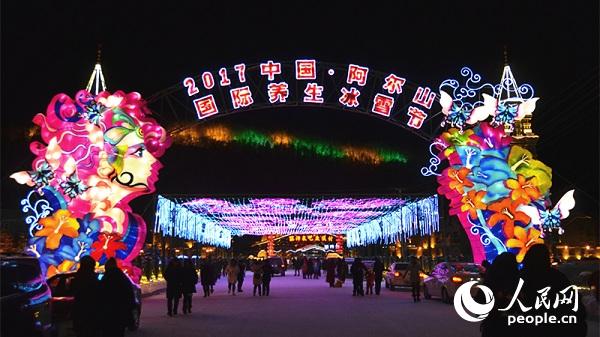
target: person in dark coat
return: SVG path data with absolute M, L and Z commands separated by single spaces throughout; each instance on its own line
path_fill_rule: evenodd
M 326 263 L 326 282 L 328 282 L 331 288 L 332 287 L 333 289 L 335 281 L 336 261 L 335 259 L 327 259 L 325 263 Z
M 143 263 L 142 268 L 147 281 L 151 283 L 152 277 L 152 259 L 150 255 L 151 254 L 146 253 L 143 257 L 142 261 Z
M 226 272 L 228 264 L 227 260 L 223 259 L 222 258 L 221 264 L 222 272 L 222 276 L 227 276 L 227 270 Z
M 341 258 L 339 259 L 338 260 L 337 267 L 337 271 L 336 271 L 338 279 L 339 279 L 342 284 L 344 283 L 348 272 L 348 265 L 346 261 L 342 258 Z
M 270 284 L 273 272 L 274 272 L 270 262 L 267 260 L 265 260 L 263 265 L 262 284 L 263 295 L 265 296 L 269 296 L 270 292 Z
M 301 271 L 302 269 L 302 275 L 303 279 L 306 279 L 308 274 L 308 261 L 306 257 L 303 257 L 302 262 Z
M 422 270 L 419 264 L 419 262 L 416 256 L 411 256 L 410 259 L 409 265 L 403 276 L 406 280 L 408 274 L 410 273 L 409 278 L 411 286 L 412 294 L 414 303 L 420 302 L 420 285 L 421 281 L 420 274 Z
M 487 271 L 489 270 L 491 266 L 490 262 L 486 259 L 483 259 L 481 265 L 483 270 L 480 273 L 481 278 L 484 280 L 485 280 Z
M 219 263 L 215 260 L 211 265 L 211 266 L 213 273 L 213 277 L 210 289 L 211 294 L 214 293 L 214 287 L 217 281 L 220 279 L 221 275 L 221 267 Z
M 198 275 L 190 259 L 186 259 L 182 271 L 182 281 L 183 303 L 183 307 L 182 309 L 184 314 L 191 313 L 192 299 L 193 293 L 196 293 L 196 285 L 198 282 Z
M 364 290 L 363 286 L 364 276 L 366 269 L 365 265 L 362 262 L 361 258 L 356 258 L 353 263 L 351 268 L 351 272 L 353 280 L 353 296 L 364 296 Z
M 492 290 L 495 303 L 493 309 L 482 322 L 480 328 L 482 337 L 497 337 L 515 335 L 516 331 L 515 328 L 507 325 L 507 315 L 519 314 L 515 312 L 517 306 L 513 307 L 511 311 L 499 311 L 500 308 L 506 308 L 510 302 L 517 287 L 519 276 L 518 266 L 515 255 L 509 252 L 504 252 L 496 257 L 491 265 L 486 268 L 486 275 L 483 284 Z M 475 297 L 476 301 L 480 303 L 486 303 L 485 294 L 480 290 Z
M 311 279 L 313 278 L 314 270 L 314 260 L 313 258 L 309 258 L 307 264 L 307 274 L 309 279 Z
M 374 264 L 373 269 L 375 280 L 375 285 L 374 283 L 375 289 L 375 294 L 380 296 L 382 278 L 383 278 L 384 265 L 379 257 L 378 256 L 375 260 Z
M 159 256 L 157 252 L 155 251 L 153 252 L 152 261 L 152 266 L 154 277 L 154 278 L 158 280 L 159 276 L 161 261 Z
M 529 248 L 523 260 L 523 267 L 520 275 L 524 282 L 520 294 L 523 298 L 523 304 L 528 307 L 533 307 L 527 314 L 534 315 L 554 315 L 557 317 L 569 316 L 571 315 L 576 316 L 576 323 L 568 323 L 558 324 L 546 323 L 535 325 L 518 325 L 522 330 L 517 335 L 526 336 L 568 336 L 572 337 L 587 336 L 586 310 L 582 302 L 578 299 L 577 306 L 577 311 L 572 311 L 575 307 L 575 303 L 560 304 L 555 309 L 553 305 L 548 309 L 543 305 L 536 309 L 535 304 L 540 296 L 540 291 L 547 287 L 550 287 L 546 297 L 553 303 L 557 297 L 564 298 L 559 292 L 565 290 L 568 296 L 570 286 L 571 292 L 577 292 L 576 288 L 563 273 L 551 266 L 550 254 L 548 248 L 543 244 L 535 244 Z M 577 293 L 573 293 L 572 298 L 578 298 Z
M 75 332 L 78 337 L 93 337 L 97 335 L 98 328 L 98 321 L 99 313 L 97 308 L 100 301 L 99 295 L 100 283 L 95 272 L 95 266 L 96 262 L 91 256 L 83 256 L 80 260 L 79 268 L 75 274 L 71 285 L 74 298 L 72 310 L 73 327 Z
M 320 259 L 316 258 L 314 261 L 314 271 L 313 269 L 314 277 L 315 279 L 319 279 L 319 278 L 321 275 L 321 263 Z
M 211 287 L 214 283 L 214 281 L 217 277 L 215 272 L 213 263 L 209 257 L 207 260 L 203 261 L 200 267 L 200 281 L 202 285 L 203 289 L 204 297 L 210 296 L 211 292 Z
M 102 321 L 102 328 L 103 336 L 108 337 L 120 337 L 124 336 L 125 328 L 133 323 L 133 311 L 136 305 L 135 298 L 131 281 L 119 268 L 115 259 L 110 257 L 105 265 L 105 272 L 100 282 L 100 294 L 101 298 L 99 302 L 102 306 L 103 313 L 101 317 L 107 318 Z
M 294 271 L 294 276 L 300 276 L 300 271 L 302 264 L 301 260 L 297 257 L 294 257 L 293 261 Z
M 239 270 L 237 278 L 237 288 L 238 292 L 243 292 L 242 286 L 244 282 L 246 270 L 246 264 L 243 262 L 245 261 L 240 260 L 239 266 Z
M 165 279 L 167 284 L 166 288 L 166 292 L 168 309 L 168 316 L 177 315 L 179 301 L 181 297 L 182 293 L 182 277 L 180 262 L 177 258 L 172 258 L 169 262 L 164 274 Z

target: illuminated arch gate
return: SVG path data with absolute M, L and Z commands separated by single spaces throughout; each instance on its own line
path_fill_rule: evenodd
M 515 253 L 519 262 L 532 244 L 544 242 L 544 236 L 553 231 L 561 233 L 560 220 L 566 218 L 575 204 L 572 191 L 567 192 L 550 210 L 551 169 L 538 160 L 534 160 L 530 151 L 519 145 L 527 137 L 536 137 L 531 130 L 531 118 L 538 98 L 533 97 L 533 89 L 529 84 L 518 85 L 509 66 L 505 65 L 500 83 L 481 83 L 481 76 L 465 67 L 461 69 L 462 80 L 449 79 L 442 82 L 437 90 L 413 84 L 400 74 L 379 72 L 357 64 L 340 65 L 318 62 L 313 59 L 299 59 L 292 62 L 279 62 L 271 60 L 248 66 L 243 63 L 213 71 L 201 70 L 198 74 L 184 78 L 182 82 L 151 97 L 150 101 L 163 107 L 159 111 L 173 113 L 179 123 L 171 129 L 171 134 L 190 127 L 196 122 L 240 112 L 260 109 L 304 106 L 339 109 L 368 115 L 399 126 L 430 142 L 430 165 L 421 169 L 424 176 L 436 176 L 439 184 L 438 193 L 450 200 L 450 215 L 457 215 L 470 241 L 474 260 L 479 262 L 485 259 L 492 261 L 498 254 L 508 251 Z M 349 241 L 358 244 L 374 242 L 358 234 L 359 227 L 348 230 Z M 361 225 L 373 224 L 372 232 L 377 233 L 377 225 L 383 234 L 383 225 L 375 219 Z M 179 104 L 188 112 L 184 117 L 177 113 L 174 104 Z M 440 102 L 441 113 L 432 113 L 433 102 Z M 449 167 L 438 173 L 437 168 L 446 159 Z M 439 126 L 446 128 L 440 135 Z
M 434 138 L 424 130 L 438 131 L 437 127 L 422 128 L 436 116 L 444 117 L 440 126 L 449 126 L 430 145 L 430 165 L 421 169 L 423 175 L 436 175 L 439 184 L 438 193 L 451 200 L 450 213 L 458 216 L 470 240 L 475 261 L 492 260 L 497 254 L 507 251 L 515 252 L 520 262 L 532 243 L 543 242 L 545 235 L 555 230 L 562 234 L 560 223 L 574 206 L 573 191 L 569 191 L 551 208 L 550 192 L 552 172 L 549 168 L 516 142 L 531 136 L 530 123 L 536 100 L 530 85 L 518 86 L 508 65 L 499 84 L 479 83 L 482 77 L 467 68 L 460 69 L 466 83 L 451 79 L 443 81 L 439 88 L 440 113 L 429 113 L 439 94 L 427 87 L 411 85 L 404 77 L 391 73 L 380 73 L 359 65 L 340 66 L 303 59 L 290 63 L 266 62 L 247 67 L 243 64 L 186 78 L 178 85 L 153 96 L 152 103 L 169 105 L 181 127 L 176 125 L 167 133 L 148 113 L 145 102 L 139 93 L 107 92 L 99 64 L 95 67 L 96 89 L 93 94 L 90 85 L 72 98 L 65 94 L 55 95 L 44 113 L 37 114 L 33 121 L 41 128 L 41 141 L 33 141 L 30 148 L 35 155 L 31 170 L 15 172 L 11 177 L 32 189 L 21 202 L 30 234 L 27 251 L 39 259 L 46 275 L 75 269 L 82 256 L 91 255 L 102 264 L 109 258 L 116 257 L 123 267 L 139 279 L 140 272 L 132 263 L 145 239 L 146 226 L 141 217 L 131 212 L 128 202 L 137 196 L 153 192 L 162 156 L 171 143 L 170 135 L 198 121 L 248 110 L 292 106 L 327 107 L 365 114 L 396 124 L 427 140 Z M 320 230 L 345 231 L 352 246 L 436 229 L 437 202 L 432 199 L 414 200 L 306 200 L 268 199 L 240 201 L 220 200 L 222 207 L 243 210 L 251 206 L 272 207 L 273 213 L 286 205 L 293 217 L 275 221 L 274 232 L 300 232 L 310 227 L 321 226 Z M 232 221 L 239 213 L 201 213 L 193 199 L 159 208 L 158 228 L 178 237 L 192 232 L 199 241 L 227 239 L 227 235 L 244 232 Z M 181 116 L 172 105 L 179 102 L 190 114 Z M 441 160 L 448 160 L 449 167 L 437 173 Z M 362 221 L 351 222 L 350 213 Z M 352 224 L 341 225 L 335 226 L 336 220 Z M 264 226 L 259 217 L 256 228 Z M 181 95 L 189 101 L 182 104 Z M 164 105 L 156 110 L 166 112 Z

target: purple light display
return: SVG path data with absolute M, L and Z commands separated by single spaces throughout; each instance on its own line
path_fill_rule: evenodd
M 379 232 L 379 237 L 383 239 L 397 235 L 408 227 L 420 225 L 423 221 L 406 215 L 415 213 L 410 210 L 423 209 L 422 203 L 435 197 L 435 211 L 423 212 L 422 215 L 427 215 L 431 230 L 437 229 L 437 200 L 435 196 L 422 199 L 408 200 L 400 198 L 227 198 L 166 198 L 161 196 L 158 203 L 155 229 L 176 236 L 208 243 L 216 240 L 226 245 L 221 239 L 230 235 L 261 235 L 276 234 L 280 235 L 297 234 L 345 234 L 368 224 L 378 223 L 382 221 L 389 223 L 391 218 L 411 220 L 411 224 L 400 225 L 394 220 L 394 226 L 385 226 Z M 198 227 L 214 229 L 214 233 L 221 233 L 219 238 L 204 235 Z M 354 244 L 367 243 L 358 238 Z

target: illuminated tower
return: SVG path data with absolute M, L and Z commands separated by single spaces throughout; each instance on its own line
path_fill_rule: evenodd
M 510 126 L 505 126 L 505 132 L 511 135 L 513 139 L 512 143 L 525 148 L 535 154 L 535 147 L 538 140 L 539 136 L 534 133 L 532 129 L 532 113 L 527 113 L 521 120 L 515 121 L 512 131 Z M 508 106 L 511 105 L 517 105 L 525 101 L 522 97 L 519 87 L 508 64 L 505 51 L 505 64 L 502 77 L 499 88 L 496 94 L 495 98 L 498 99 L 499 104 L 503 103 Z
M 107 89 L 101 66 L 101 50 L 102 49 L 98 48 L 97 57 L 97 61 L 94 68 L 87 85 L 86 88 L 87 91 L 97 96 L 99 92 L 106 91 Z

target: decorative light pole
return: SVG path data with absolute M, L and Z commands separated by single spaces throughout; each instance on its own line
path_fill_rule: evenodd
M 87 85 L 86 88 L 87 91 L 94 94 L 94 95 L 98 95 L 99 92 L 106 91 L 107 89 L 106 85 L 101 66 L 101 46 L 99 46 L 97 53 L 97 61 L 94 68 Z

